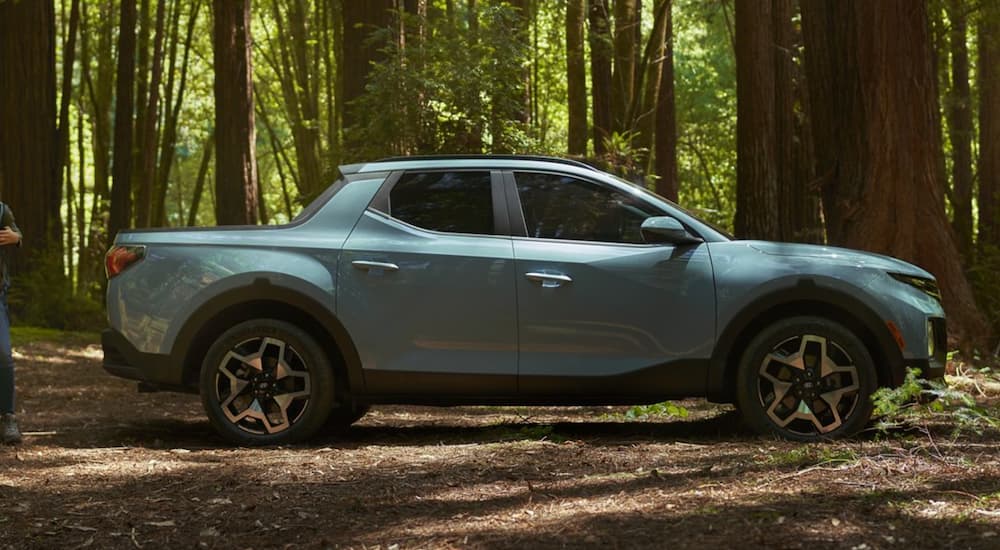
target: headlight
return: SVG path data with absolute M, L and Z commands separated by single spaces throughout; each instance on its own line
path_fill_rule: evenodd
M 925 278 L 895 273 L 889 273 L 890 276 L 898 281 L 911 286 L 917 289 L 940 302 L 941 300 L 941 294 L 938 286 L 934 280 Z

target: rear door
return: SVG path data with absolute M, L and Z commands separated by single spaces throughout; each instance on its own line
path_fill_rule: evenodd
M 519 389 L 522 394 L 554 397 L 585 395 L 600 401 L 601 396 L 678 395 L 704 393 L 707 362 L 713 346 L 715 322 L 715 299 L 712 267 L 706 245 L 645 244 L 639 228 L 646 217 L 670 214 L 638 195 L 595 181 L 542 172 L 514 172 L 506 174 L 517 277 L 519 328 Z
M 339 265 L 338 314 L 360 353 L 367 391 L 374 394 L 493 395 L 515 395 L 516 391 L 517 349 L 513 249 L 509 233 L 501 173 L 487 170 L 454 170 L 450 171 L 412 171 L 393 175 L 388 179 L 347 240 Z

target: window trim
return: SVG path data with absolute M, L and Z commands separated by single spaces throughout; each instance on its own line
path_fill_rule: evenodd
M 435 235 L 454 235 L 484 237 L 510 237 L 510 223 L 506 201 L 503 200 L 504 190 L 502 175 L 500 170 L 484 168 L 430 168 L 426 169 L 415 169 L 394 171 L 389 175 L 368 205 L 367 210 L 371 210 L 389 219 L 413 229 Z M 390 195 L 396 184 L 407 174 L 442 173 L 485 173 L 490 174 L 491 199 L 493 212 L 494 234 L 454 232 L 439 231 L 414 225 L 391 215 L 391 204 Z
M 514 173 L 518 172 L 549 175 L 570 178 L 616 192 L 626 194 L 623 190 L 604 182 L 582 177 L 578 175 L 540 169 L 513 169 L 504 171 L 504 182 L 507 194 L 507 203 L 511 218 L 512 236 L 516 239 L 521 239 L 540 242 L 600 245 L 601 246 L 624 246 L 636 248 L 647 248 L 669 246 L 675 246 L 669 243 L 629 243 L 613 241 L 583 240 L 536 237 L 529 236 Z M 638 195 L 636 199 L 662 215 L 677 217 L 672 213 Z M 696 235 L 683 220 L 679 220 L 688 231 Z

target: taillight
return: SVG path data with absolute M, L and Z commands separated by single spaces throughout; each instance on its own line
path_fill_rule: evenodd
M 142 260 L 145 256 L 145 246 L 137 245 L 119 245 L 111 248 L 107 253 L 105 259 L 106 273 L 108 280 L 118 275 L 130 266 Z

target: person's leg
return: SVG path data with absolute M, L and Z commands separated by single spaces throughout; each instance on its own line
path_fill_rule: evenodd
M 14 414 L 15 401 L 14 366 L 10 333 L 10 325 L 6 299 L 6 291 L 1 291 L 0 296 L 0 431 L 0 437 L 4 443 L 17 443 L 21 441 L 21 435 Z
M 10 324 L 7 306 L 7 297 L 5 291 L 0 291 L 0 415 L 14 413 L 15 401 L 14 366 L 10 333 Z

